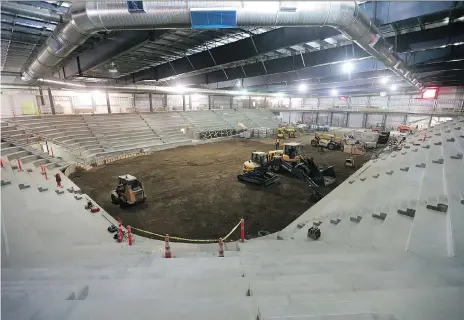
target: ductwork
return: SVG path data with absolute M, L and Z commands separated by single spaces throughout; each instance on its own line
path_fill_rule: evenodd
M 49 10 L 36 7 L 28 5 L 24 5 L 19 3 L 1 1 L 1 11 L 4 12 L 21 15 L 23 16 L 36 18 L 47 21 L 59 23 L 67 22 L 68 20 L 67 16 L 65 15 L 49 11 Z
M 327 26 L 335 28 L 370 54 L 383 63 L 396 74 L 415 87 L 421 87 L 413 73 L 406 74 L 407 68 L 388 42 L 381 35 L 379 31 L 363 13 L 356 2 L 333 2 L 287 1 L 143 1 L 143 11 L 129 12 L 127 1 L 96 2 L 74 2 L 68 12 L 70 20 L 58 26 L 52 35 L 23 73 L 22 80 L 31 84 L 49 74 L 74 50 L 83 43 L 93 34 L 100 31 L 119 30 L 140 30 L 170 28 L 238 28 L 242 27 Z M 221 14 L 221 20 L 213 19 Z M 417 83 L 413 84 L 414 79 Z

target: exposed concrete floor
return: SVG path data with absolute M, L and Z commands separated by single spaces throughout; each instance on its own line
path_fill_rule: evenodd
M 274 139 L 261 139 L 259 140 L 232 140 L 194 146 L 180 147 L 146 156 L 122 160 L 111 164 L 83 172 L 77 172 L 71 178 L 86 193 L 113 216 L 122 218 L 124 224 L 152 232 L 196 239 L 216 239 L 227 234 L 241 217 L 245 217 L 247 237 L 256 237 L 261 230 L 273 233 L 282 229 L 313 205 L 309 199 L 311 190 L 304 182 L 290 176 L 282 176 L 280 183 L 263 188 L 238 182 L 236 176 L 241 173 L 243 162 L 249 159 L 251 152 L 255 150 L 267 151 L 273 149 Z M 110 193 L 116 185 L 118 176 L 126 173 L 134 175 L 143 181 L 148 199 L 146 203 L 125 209 L 110 203 Z M 344 167 L 344 161 L 348 154 L 338 151 L 328 151 L 321 153 L 310 145 L 311 136 L 301 136 L 293 140 L 303 142 L 305 155 L 313 157 L 317 165 L 325 164 L 334 166 L 337 173 L 337 182 L 321 191 L 325 194 L 329 192 L 356 170 Z M 356 157 L 358 167 L 368 160 L 370 155 Z M 236 239 L 240 233 L 236 232 L 230 239 Z

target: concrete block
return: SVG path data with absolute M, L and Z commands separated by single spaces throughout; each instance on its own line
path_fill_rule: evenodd
M 408 153 L 406 152 L 401 152 L 402 155 L 406 155 Z
M 435 136 L 441 136 L 441 133 L 436 133 Z
M 417 210 L 408 208 L 405 210 L 397 210 L 397 213 L 403 215 L 408 216 L 412 218 L 416 217 L 415 216 L 416 211 Z
M 33 169 L 27 169 L 27 172 L 33 172 Z
M 48 188 L 39 187 L 37 188 L 39 192 L 43 192 L 48 191 Z
M 391 156 L 392 158 L 396 157 L 396 154 L 392 154 Z
M 375 178 L 378 178 L 379 176 L 379 174 L 374 175 L 371 177 Z
M 464 135 L 460 135 L 460 138 L 464 138 Z
M 392 170 L 385 173 L 388 175 L 391 175 L 395 172 Z
M 83 195 L 82 194 L 82 190 L 78 189 L 77 191 L 75 188 L 74 193 L 75 194 Z
M 277 240 L 284 240 L 283 237 L 282 237 L 279 235 L 277 235 Z
M 426 146 L 422 146 L 422 148 L 429 149 L 430 149 L 430 145 L 424 145 Z
M 436 160 L 432 160 L 432 163 L 439 164 L 443 164 L 444 163 L 444 159 L 443 158 L 439 158 Z
M 372 214 L 372 217 L 378 219 L 385 221 L 384 220 L 386 219 L 387 215 L 386 213 L 382 213 L 382 212 L 378 214 Z
M 411 151 L 416 152 L 419 150 L 416 148 Z
M 444 132 L 449 133 L 451 132 L 451 130 L 447 130 Z
M 413 143 L 414 146 L 420 146 L 420 144 L 418 143 Z
M 358 216 L 356 217 L 350 217 L 350 221 L 357 223 L 358 223 L 362 220 L 362 216 Z
M 82 196 L 77 196 L 77 195 L 73 197 L 77 200 L 82 200 Z
M 314 220 L 313 225 L 318 227 L 319 226 L 322 224 L 322 221 L 315 221 Z
M 403 147 L 406 149 L 410 149 L 410 146 L 406 145 Z
M 349 184 L 350 184 L 354 183 L 354 180 L 349 180 Z
M 456 159 L 458 160 L 463 159 L 463 154 L 461 153 L 459 153 L 455 156 L 450 156 L 451 159 Z
M 336 226 L 341 220 L 342 219 L 337 219 L 335 220 L 331 219 L 330 222 L 331 224 L 335 224 Z
M 72 187 L 68 188 L 67 187 L 67 191 L 70 193 L 74 193 L 74 188 Z
M 297 227 L 301 229 L 302 228 L 307 224 L 305 223 L 299 223 L 298 222 Z
M 31 187 L 29 186 L 31 185 L 25 184 L 19 184 L 18 186 L 20 190 L 26 189 Z
M 460 125 L 459 127 L 456 127 L 453 129 L 457 130 L 461 130 L 461 129 Z
M 18 168 L 18 166 L 16 165 L 11 165 L 11 167 L 13 170 L 17 170 Z
M 10 185 L 11 185 L 11 181 L 9 181 L 1 180 L 1 186 Z
M 455 138 L 453 137 L 446 140 L 448 142 L 455 142 Z
M 409 171 L 409 167 L 407 166 L 408 167 L 400 168 L 401 171 L 408 172 Z
M 364 177 L 360 178 L 361 181 L 365 181 L 366 179 L 366 177 Z
M 427 201 L 427 203 L 426 208 L 432 210 L 446 213 L 448 209 L 448 204 L 444 203 L 441 203 L 441 201 L 435 198 L 429 198 Z M 446 200 L 442 202 L 448 202 Z
M 425 168 L 426 166 L 426 164 L 424 163 L 420 163 L 422 164 L 416 164 L 416 167 L 419 168 Z
M 56 194 L 59 195 L 63 194 L 65 192 L 61 190 L 56 189 L 58 190 L 55 190 Z
M 435 142 L 434 145 L 442 145 L 442 142 Z

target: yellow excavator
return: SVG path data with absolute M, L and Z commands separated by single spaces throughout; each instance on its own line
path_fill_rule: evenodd
M 301 143 L 295 142 L 283 143 L 283 150 L 273 150 L 268 152 L 256 151 L 252 152 L 250 160 L 244 162 L 243 172 L 248 172 L 261 167 L 265 166 L 269 163 L 274 159 L 278 158 L 282 158 L 282 160 L 294 166 L 301 162 L 302 147 Z

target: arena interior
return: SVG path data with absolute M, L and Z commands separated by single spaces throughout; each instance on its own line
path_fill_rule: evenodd
M 464 312 L 464 77 L 464 2 L 326 1 L 282 1 L 1 1 L 1 318 L 8 320 L 155 319 L 304 320 L 462 320 Z

